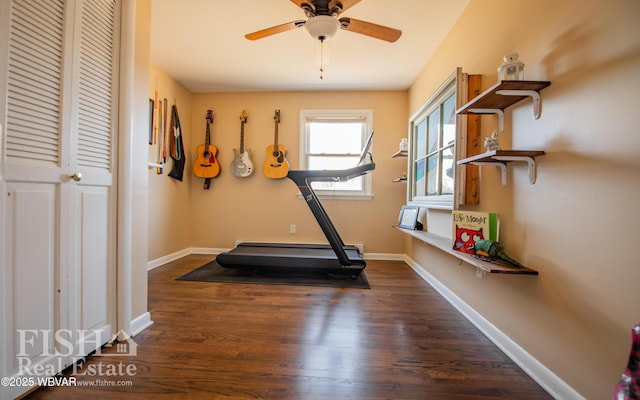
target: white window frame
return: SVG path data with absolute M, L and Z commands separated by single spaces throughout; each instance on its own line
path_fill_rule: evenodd
M 358 120 L 363 122 L 362 140 L 363 146 L 368 135 L 372 132 L 373 120 L 373 110 L 300 110 L 300 116 L 299 141 L 300 145 L 299 158 L 300 170 L 308 169 L 309 145 L 309 136 L 308 132 L 309 122 L 323 120 L 332 120 L 336 121 L 345 120 Z M 314 191 L 319 198 L 346 200 L 370 200 L 373 198 L 371 173 L 362 176 L 363 188 L 361 191 L 350 191 L 334 190 L 314 189 Z
M 467 96 L 467 74 L 462 72 L 461 68 L 457 68 L 423 105 L 410 117 L 408 134 L 409 140 L 407 204 L 430 208 L 451 210 L 461 204 L 460 200 L 464 195 L 465 169 L 457 167 L 456 163 L 466 152 L 466 119 L 456 115 L 456 128 L 455 141 L 453 149 L 454 157 L 453 161 L 454 175 L 454 194 L 424 195 L 415 195 L 417 172 L 415 167 L 416 163 L 416 139 L 414 132 L 417 125 L 424 120 L 450 96 L 455 93 L 456 99 L 456 110 L 463 105 Z

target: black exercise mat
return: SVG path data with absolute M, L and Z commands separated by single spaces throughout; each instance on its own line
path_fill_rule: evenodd
M 356 278 L 336 276 L 330 276 L 325 273 L 310 271 L 272 270 L 272 271 L 237 268 L 223 268 L 216 261 L 212 261 L 176 279 L 178 280 L 254 284 L 290 285 L 299 286 L 320 286 L 329 287 L 348 288 L 371 289 L 368 280 L 363 270 Z

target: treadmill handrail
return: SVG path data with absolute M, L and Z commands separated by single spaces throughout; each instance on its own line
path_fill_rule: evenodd
M 310 182 L 317 181 L 348 180 L 363 175 L 372 171 L 375 169 L 375 163 L 369 163 L 346 169 L 340 170 L 289 170 L 288 177 L 297 183 L 301 183 L 303 181 Z

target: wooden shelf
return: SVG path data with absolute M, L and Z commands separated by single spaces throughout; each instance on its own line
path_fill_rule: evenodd
M 514 157 L 531 158 L 546 154 L 544 151 L 514 150 L 495 150 L 493 151 L 489 151 L 467 158 L 457 161 L 457 164 L 477 163 L 490 162 L 503 162 L 514 161 L 512 160 L 505 160 L 504 158 Z
M 533 110 L 534 118 L 539 119 L 541 112 L 541 101 L 539 91 L 552 84 L 548 81 L 499 81 L 498 83 L 489 88 L 456 111 L 456 114 L 496 114 L 499 118 L 499 131 L 504 132 L 504 110 L 514 104 L 528 97 L 533 98 Z
M 475 114 L 474 109 L 498 109 L 503 110 L 516 103 L 522 100 L 528 96 L 527 92 L 531 91 L 538 92 L 552 84 L 548 81 L 500 81 L 493 86 L 489 88 L 456 111 L 457 114 Z M 513 94 L 501 94 L 502 91 L 522 91 L 521 95 Z
M 420 240 L 449 254 L 485 272 L 492 273 L 512 274 L 531 275 L 538 275 L 539 272 L 526 267 L 520 267 L 510 266 L 489 262 L 483 261 L 472 256 L 461 252 L 456 251 L 451 248 L 451 239 L 424 231 L 410 230 L 393 226 L 398 230 Z
M 536 170 L 535 157 L 545 155 L 545 151 L 516 150 L 495 150 L 483 153 L 457 161 L 458 165 L 464 164 L 485 165 L 490 165 L 500 167 L 502 180 L 502 186 L 506 185 L 506 163 L 516 161 L 528 163 L 529 173 L 529 180 L 530 184 L 534 184 L 536 180 Z
M 409 156 L 407 151 L 398 151 L 392 155 L 392 158 L 405 157 Z
M 408 155 L 408 153 L 409 152 L 400 150 L 398 151 L 392 155 L 392 158 L 398 158 L 405 157 L 405 159 Z M 392 181 L 395 183 L 405 183 L 407 182 L 407 178 L 397 178 Z

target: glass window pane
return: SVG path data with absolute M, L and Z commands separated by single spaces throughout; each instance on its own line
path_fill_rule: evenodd
M 300 139 L 303 146 L 300 153 L 300 168 L 310 170 L 343 170 L 356 166 L 365 140 L 371 132 L 371 126 L 372 110 L 300 110 L 300 117 L 304 122 L 304 126 L 300 133 Z M 319 196 L 331 196 L 352 195 L 361 194 L 365 196 L 371 196 L 371 176 L 364 176 L 355 178 L 345 182 L 337 182 L 330 180 L 323 182 L 313 182 L 312 187 L 317 191 Z
M 439 154 L 436 154 L 427 158 L 427 195 L 438 195 L 438 164 Z
M 426 119 L 421 120 L 415 127 L 415 158 L 421 158 L 426 155 Z
M 421 159 L 416 162 L 415 167 L 415 175 L 414 196 L 426 196 L 426 178 L 425 174 L 426 170 L 426 159 Z
M 358 157 L 348 156 L 335 156 L 331 157 L 315 156 L 309 156 L 309 170 L 339 170 L 344 169 L 351 168 L 356 166 L 359 159 Z
M 455 129 L 456 124 L 455 103 L 455 94 L 448 99 L 444 102 L 443 107 L 443 141 L 442 146 L 446 146 L 454 143 L 455 141 L 456 130 Z
M 342 191 L 344 192 L 349 191 L 361 191 L 363 184 L 363 180 L 362 176 L 360 176 L 344 182 L 336 182 L 332 181 L 322 182 L 312 182 L 311 187 L 315 190 L 319 190 Z
M 351 168 L 357 165 L 358 157 L 340 156 L 327 157 L 317 156 L 309 156 L 309 170 L 338 170 Z M 313 182 L 311 186 L 315 190 L 348 191 L 361 191 L 363 188 L 363 182 L 362 177 L 357 177 L 345 182 L 336 182 L 332 181 L 322 182 Z
M 454 166 L 453 147 L 449 147 L 444 150 L 442 154 L 442 166 L 441 181 L 442 183 L 441 194 L 453 194 L 454 190 Z
M 464 76 L 459 68 L 429 99 L 409 121 L 412 127 L 410 140 L 412 151 L 408 154 L 409 160 L 409 179 L 408 202 L 436 208 L 448 208 L 455 205 L 454 197 L 457 185 L 454 184 L 456 168 L 455 157 L 455 140 L 463 133 L 456 129 L 457 115 L 456 117 L 457 79 Z
M 428 142 L 427 145 L 429 153 L 437 150 L 439 146 L 440 113 L 440 109 L 436 109 L 435 111 L 431 113 L 428 117 L 428 130 L 427 134 L 428 138 Z
M 362 123 L 324 122 L 310 122 L 309 132 L 308 151 L 312 154 L 359 154 L 363 145 L 363 128 Z

